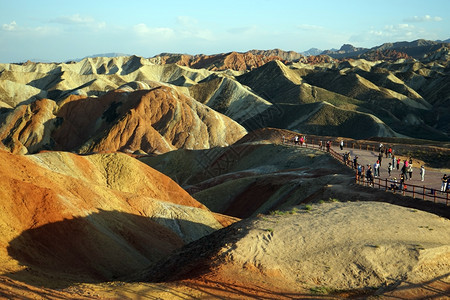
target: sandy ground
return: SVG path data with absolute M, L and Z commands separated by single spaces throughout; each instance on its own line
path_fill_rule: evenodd
M 330 296 L 351 297 L 358 295 L 382 295 L 388 293 L 395 295 L 395 289 L 402 286 L 401 292 L 409 295 L 419 294 L 437 297 L 450 295 L 450 280 L 448 271 L 450 267 L 450 221 L 429 213 L 385 203 L 371 202 L 332 202 L 300 207 L 286 213 L 281 212 L 268 216 L 262 215 L 257 218 L 242 221 L 209 236 L 207 241 L 199 241 L 189 245 L 158 267 L 157 272 L 149 270 L 146 278 L 166 281 L 188 279 L 201 286 L 212 286 L 216 283 L 217 293 L 232 293 L 236 299 L 246 293 L 272 298 L 293 299 L 323 294 Z

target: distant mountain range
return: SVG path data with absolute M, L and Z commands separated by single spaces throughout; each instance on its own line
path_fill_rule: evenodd
M 367 48 L 355 47 L 349 44 L 345 44 L 338 50 L 334 49 L 322 51 L 316 47 L 301 53 L 306 56 L 317 55 L 327 55 L 337 59 L 358 58 L 363 58 L 371 60 L 376 60 L 389 58 L 390 56 L 394 59 L 411 57 L 417 59 L 423 59 L 432 53 L 449 47 L 450 39 L 443 41 L 433 41 L 421 39 L 410 42 L 403 42 L 387 43 L 371 48 Z M 386 56 L 386 53 L 390 53 L 391 54 Z
M 110 53 L 105 53 L 97 54 L 86 56 L 82 58 L 79 58 L 70 60 L 68 61 L 73 61 L 78 62 L 86 58 L 104 57 L 116 57 L 127 56 L 131 56 L 130 54 L 118 53 L 112 52 Z
M 352 59 L 364 59 L 370 61 L 378 61 L 382 60 L 393 61 L 400 59 L 415 59 L 423 62 L 434 60 L 446 60 L 450 53 L 448 40 L 443 42 L 424 40 L 423 39 L 410 42 L 405 42 L 387 43 L 371 48 L 356 47 L 349 44 L 344 44 L 340 49 L 322 50 L 313 48 L 301 53 L 293 51 L 284 51 L 279 49 L 267 50 L 252 50 L 245 52 L 233 52 L 210 55 L 201 54 L 197 55 L 180 54 L 162 53 L 149 59 L 156 64 L 168 64 L 172 63 L 197 69 L 203 68 L 215 71 L 226 70 L 247 71 L 261 66 L 269 61 L 278 60 L 287 65 L 293 63 L 299 62 L 309 64 L 314 64 Z

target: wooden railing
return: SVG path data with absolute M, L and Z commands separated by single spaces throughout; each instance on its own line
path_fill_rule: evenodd
M 404 196 L 410 196 L 414 198 L 418 198 L 424 200 L 433 201 L 435 204 L 437 200 L 445 200 L 446 205 L 450 204 L 449 203 L 449 192 L 442 192 L 434 188 L 427 188 L 425 185 L 421 186 L 398 182 L 390 179 L 374 178 L 373 181 L 370 181 L 366 178 L 361 179 L 356 172 L 356 183 L 374 188 L 383 189 L 387 192 L 400 193 Z
M 355 180 L 357 184 L 374 188 L 383 189 L 387 192 L 400 193 L 404 196 L 410 196 L 414 198 L 418 198 L 423 200 L 432 201 L 435 203 L 439 200 L 443 200 L 448 207 L 449 203 L 449 192 L 442 192 L 434 188 L 429 188 L 424 185 L 420 186 L 409 184 L 404 184 L 402 189 L 400 186 L 400 182 L 396 182 L 393 180 L 376 177 L 372 182 L 368 182 L 367 178 L 361 179 L 356 171 Z M 343 156 L 332 149 L 330 144 L 329 148 L 326 147 L 326 142 L 320 141 L 318 143 L 313 139 L 302 145 L 299 144 L 295 146 L 316 149 L 330 153 L 330 155 L 346 166 L 354 170 L 352 162 L 349 164 L 343 160 Z M 358 149 L 375 151 L 377 147 L 372 145 L 367 145 L 352 143 L 352 147 L 354 150 L 356 144 Z M 295 144 L 290 140 L 285 139 L 282 143 L 293 145 Z M 348 144 L 343 145 L 348 148 Z M 397 188 L 394 188 L 394 184 L 396 184 Z

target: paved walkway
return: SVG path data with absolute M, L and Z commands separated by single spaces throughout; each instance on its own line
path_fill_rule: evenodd
M 425 169 L 425 179 L 422 183 L 420 176 L 420 166 L 418 162 L 415 162 L 413 157 L 413 168 L 412 179 L 408 179 L 406 182 L 407 185 L 425 186 L 427 188 L 432 188 L 437 190 L 437 196 L 446 197 L 446 195 L 439 192 L 441 187 L 441 179 L 444 175 L 444 171 L 433 169 Z M 366 167 L 369 163 L 372 167 L 378 158 L 378 152 L 376 151 L 346 148 L 344 147 L 341 151 L 339 146 L 332 146 L 332 149 L 343 157 L 344 153 L 350 152 L 352 164 L 356 154 L 358 157 L 358 163 Z M 398 182 L 399 180 L 404 157 L 400 164 L 400 168 L 398 171 L 395 167 L 391 173 L 391 177 L 388 176 L 388 172 L 387 170 L 389 162 L 392 162 L 392 159 L 386 158 L 383 154 L 383 156 L 380 168 L 380 176 L 381 180 L 397 178 Z M 442 199 L 438 199 L 437 202 L 441 202 L 445 203 L 446 201 Z M 422 193 L 422 189 L 415 192 Z

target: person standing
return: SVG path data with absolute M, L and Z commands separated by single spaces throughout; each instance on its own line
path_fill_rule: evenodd
M 399 169 L 401 159 L 399 158 L 397 158 L 396 165 L 398 171 Z
M 413 164 L 411 160 L 408 165 L 407 171 L 408 169 L 409 179 L 407 180 L 411 180 L 412 178 L 413 168 Z
M 402 190 L 404 189 L 405 177 L 403 173 L 400 175 L 400 189 Z
M 378 156 L 378 160 L 380 164 L 381 164 L 383 156 L 383 154 L 381 151 Z
M 340 150 L 343 150 L 344 145 L 344 141 L 342 140 L 341 139 L 340 146 Z
M 420 170 L 421 180 L 423 183 L 425 176 L 425 170 L 423 165 L 422 165 Z
M 370 165 L 368 165 L 368 168 L 366 172 L 366 176 L 368 184 L 371 185 L 373 184 L 373 177 L 372 170 Z
M 404 179 L 407 180 L 407 169 L 406 164 L 403 164 L 402 168 L 401 169 L 401 174 L 402 174 Z
M 393 168 L 392 164 L 389 162 L 388 170 L 388 174 L 390 178 L 391 176 L 391 172 Z
M 446 174 L 444 174 L 441 180 L 442 180 L 441 192 L 445 192 L 447 187 L 447 181 L 448 179 Z

